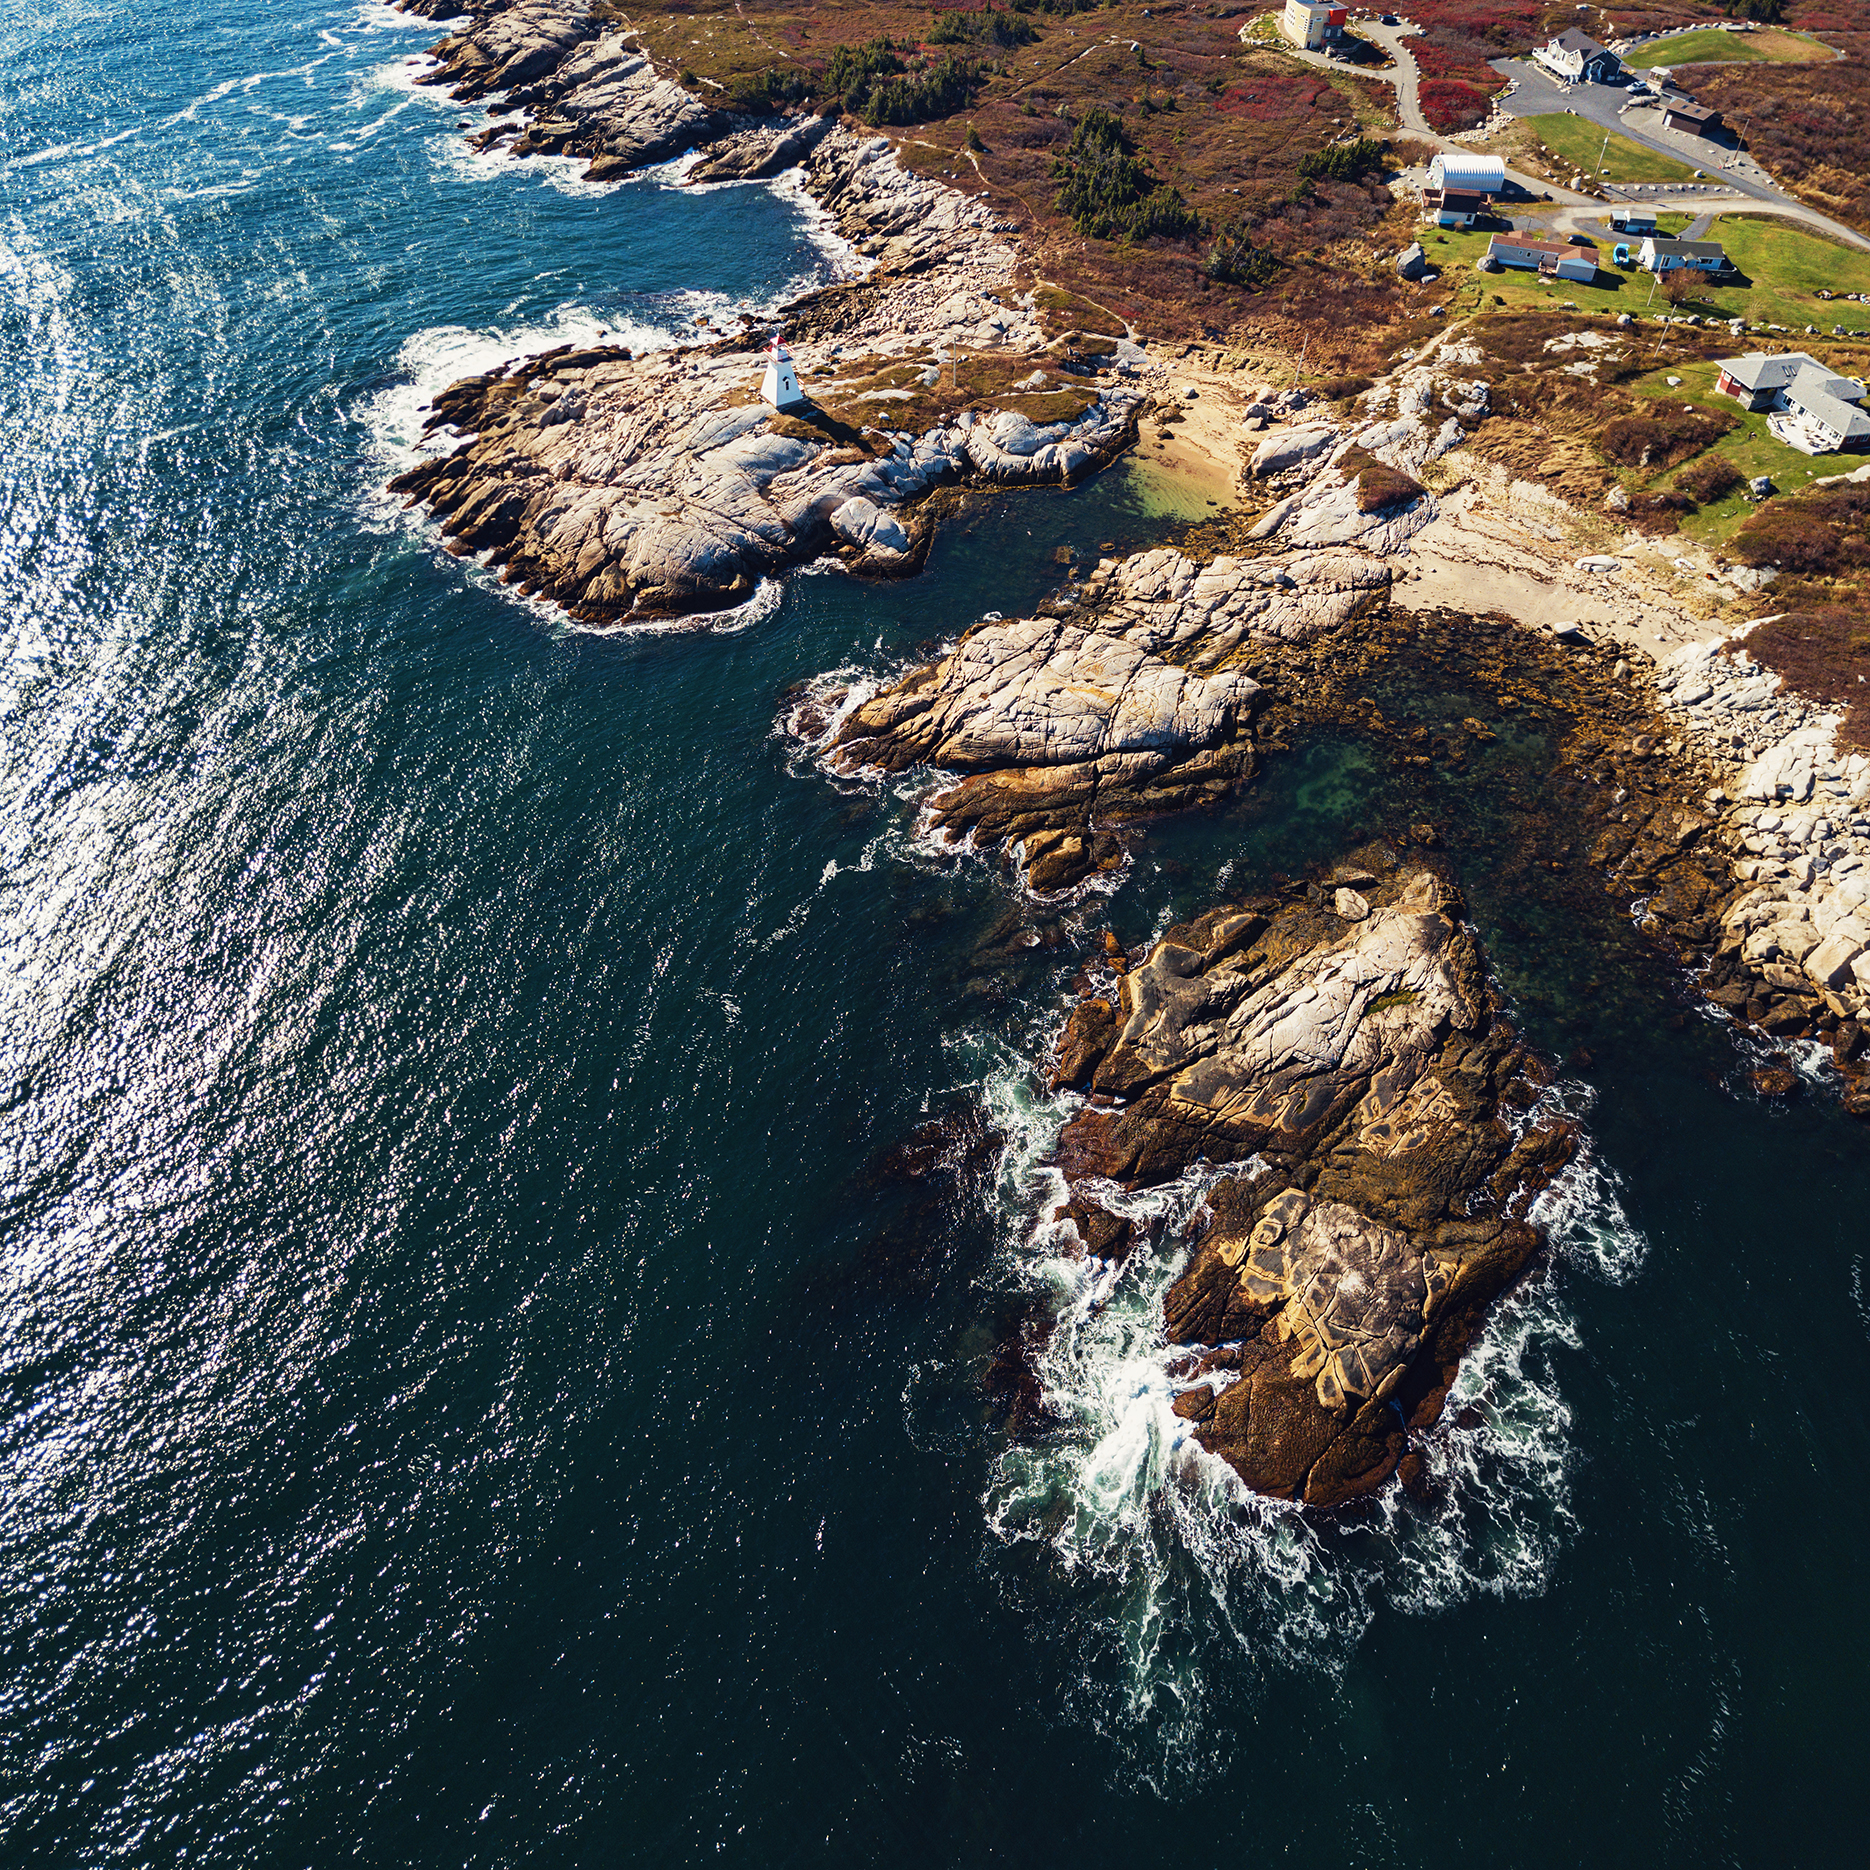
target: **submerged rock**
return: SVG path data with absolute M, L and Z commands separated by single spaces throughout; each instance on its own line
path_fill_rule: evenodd
M 1224 1178 L 1210 1194 L 1211 1222 L 1164 1302 L 1164 1331 L 1199 1376 L 1174 1405 L 1202 1443 L 1260 1492 L 1331 1506 L 1376 1488 L 1395 1471 L 1411 1432 L 1431 1425 L 1488 1306 L 1522 1273 L 1540 1241 L 1523 1217 L 1533 1196 L 1572 1155 L 1576 1126 L 1554 1117 L 1510 1128 L 1504 1115 L 1531 1105 L 1547 1073 L 1500 1017 L 1458 893 L 1437 868 L 1378 849 L 1357 872 L 1370 876 L 1356 921 L 1307 902 L 1226 904 L 1167 934 L 1120 982 L 1120 1004 L 1090 999 L 1074 1016 L 1060 1051 L 1060 1072 L 1104 1097 L 1077 1114 L 1060 1139 L 1059 1164 L 1080 1203 L 1079 1183 L 1161 1183 L 1196 1165 L 1258 1159 L 1257 1173 Z

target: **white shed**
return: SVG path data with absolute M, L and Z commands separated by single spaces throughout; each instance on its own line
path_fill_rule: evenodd
M 1431 189 L 1497 195 L 1504 190 L 1505 176 L 1503 161 L 1497 156 L 1461 151 L 1444 150 L 1436 153 L 1429 164 L 1428 185 Z

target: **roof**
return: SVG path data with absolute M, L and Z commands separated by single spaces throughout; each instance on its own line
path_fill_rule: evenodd
M 1721 120 L 1721 112 L 1714 108 L 1703 106 L 1684 100 L 1669 103 L 1665 110 L 1665 117 L 1679 117 L 1697 123 L 1713 123 Z
M 1863 386 L 1837 377 L 1817 366 L 1799 371 L 1786 391 L 1805 413 L 1820 420 L 1844 437 L 1854 433 L 1870 433 L 1870 417 L 1856 404 L 1865 393 Z M 1856 395 L 1848 398 L 1837 393 L 1838 389 L 1855 391 Z
M 1717 242 L 1679 240 L 1663 236 L 1652 235 L 1648 237 L 1645 244 L 1651 246 L 1658 255 L 1673 254 L 1703 258 L 1726 259 L 1724 247 Z
M 1490 247 L 1495 246 L 1509 247 L 1515 250 L 1556 254 L 1568 254 L 1581 251 L 1570 247 L 1569 243 L 1551 239 L 1508 233 L 1495 233 L 1491 238 Z
M 1504 164 L 1500 157 L 1461 151 L 1437 151 L 1430 164 L 1431 171 L 1439 172 L 1445 182 L 1478 186 L 1497 191 L 1504 186 Z
M 1719 368 L 1735 382 L 1752 392 L 1786 392 L 1802 409 L 1843 435 L 1870 433 L 1870 417 L 1859 406 L 1867 393 L 1863 385 L 1829 371 L 1805 352 L 1775 354 L 1754 353 L 1719 361 Z
M 1445 210 L 1451 209 L 1466 212 L 1478 211 L 1489 199 L 1482 193 L 1456 188 L 1446 188 L 1442 191 L 1440 205 Z
M 1616 56 L 1605 47 L 1578 28 L 1573 27 L 1557 35 L 1548 43 L 1548 47 L 1560 47 L 1577 53 L 1587 62 L 1596 56 Z
M 1777 390 L 1786 386 L 1804 368 L 1818 368 L 1816 360 L 1806 353 L 1793 352 L 1778 354 L 1750 353 L 1734 358 L 1718 360 L 1718 367 L 1734 381 L 1750 391 Z

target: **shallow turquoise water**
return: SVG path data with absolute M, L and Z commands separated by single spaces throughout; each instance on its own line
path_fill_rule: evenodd
M 1865 1134 L 1819 1096 L 1769 1110 L 1738 1089 L 1740 1056 L 1617 915 L 1545 893 L 1514 855 L 1549 801 L 1536 739 L 1448 791 L 1411 794 L 1354 739 L 1295 749 L 1233 813 L 1156 830 L 1113 900 L 1028 948 L 992 869 L 917 846 L 912 796 L 831 785 L 772 732 L 787 686 L 839 666 L 869 672 L 1056 583 L 1055 549 L 1149 536 L 1118 475 L 1079 493 L 976 502 L 905 587 L 803 577 L 739 633 L 603 638 L 563 631 L 438 552 L 376 493 L 439 381 L 521 343 L 605 328 L 653 342 L 699 310 L 780 299 L 826 264 L 793 208 L 763 190 L 579 192 L 563 175 L 465 161 L 454 107 L 400 75 L 436 29 L 379 10 L 205 5 L 13 15 L 0 137 L 4 935 L 5 1176 L 0 1177 L 0 1829 L 8 1863 L 1141 1862 L 1805 1863 L 1849 1843 L 1864 1744 Z M 1136 940 L 1170 914 L 1426 811 L 1443 824 L 1504 984 L 1588 1111 L 1594 1168 L 1570 1189 L 1550 1267 L 1489 1333 L 1439 1502 L 1336 1528 L 1223 1507 L 1163 1475 L 1147 1411 L 1149 1267 L 1107 1297 L 1052 1373 L 1066 1428 L 1009 1449 L 980 1379 L 1037 1286 L 1032 1167 L 1057 1121 L 1027 1071 L 1099 914 Z M 1007 1143 L 958 1177 L 892 1178 L 885 1153 L 934 1115 L 986 1110 Z M 1424 718 L 1454 698 L 1421 674 Z

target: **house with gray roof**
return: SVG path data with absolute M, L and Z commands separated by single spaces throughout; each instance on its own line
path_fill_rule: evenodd
M 1566 30 L 1532 52 L 1532 58 L 1556 76 L 1571 82 L 1609 83 L 1621 72 L 1622 64 L 1618 56 L 1574 26 Z
M 1642 240 L 1637 263 L 1645 270 L 1658 274 L 1686 267 L 1710 273 L 1726 271 L 1728 263 L 1724 248 L 1719 242 L 1678 240 L 1659 235 L 1649 235 Z
M 1870 415 L 1860 406 L 1867 395 L 1864 385 L 1833 373 L 1807 353 L 1791 352 L 1775 354 L 1756 353 L 1720 361 L 1717 390 L 1740 401 L 1751 411 L 1768 412 L 1770 429 L 1781 440 L 1812 455 L 1870 448 Z

